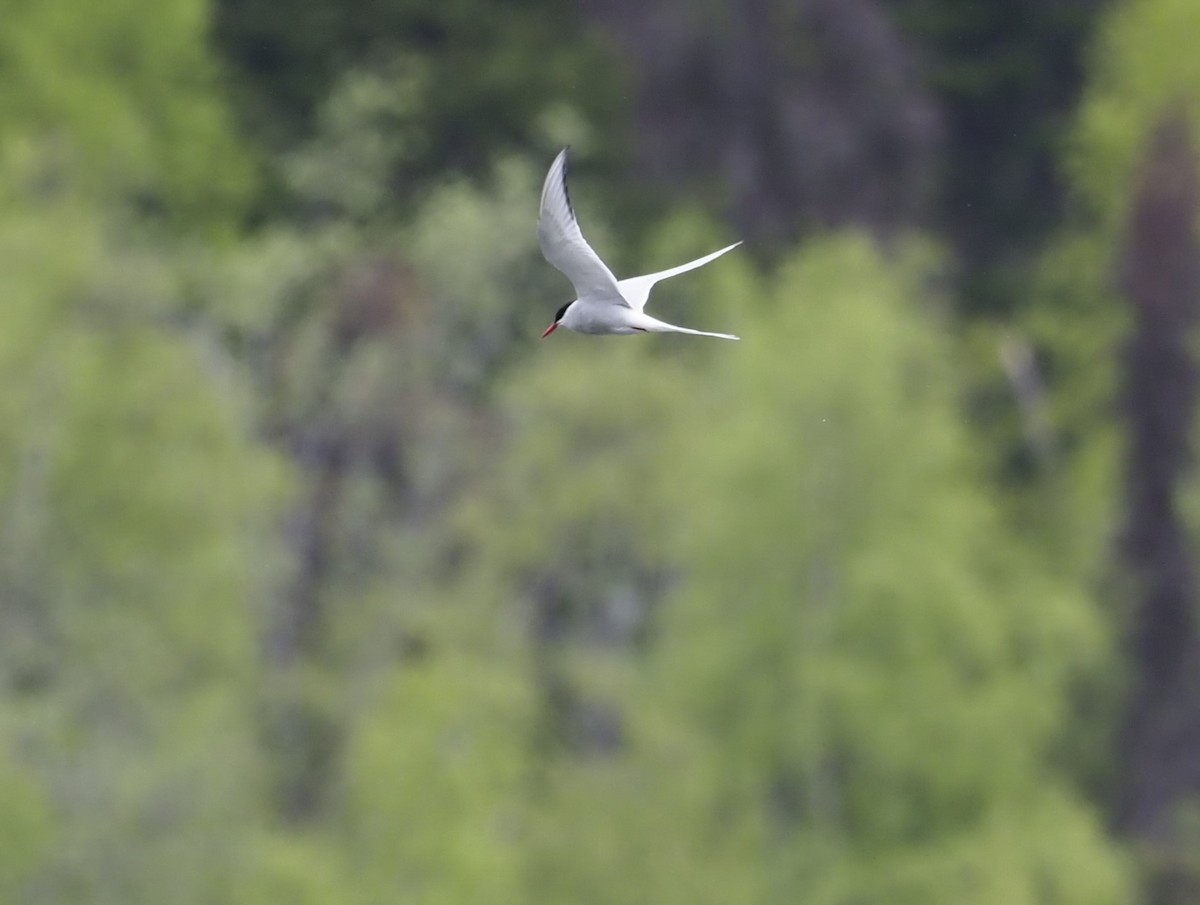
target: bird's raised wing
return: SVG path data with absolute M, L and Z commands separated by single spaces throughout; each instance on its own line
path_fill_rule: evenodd
M 695 260 L 660 272 L 626 279 L 618 282 L 618 290 L 632 309 L 640 311 L 644 308 L 652 287 L 659 281 L 699 267 L 715 259 L 740 245 L 740 241 Z
M 567 148 L 564 148 L 553 161 L 546 178 L 541 198 L 538 231 L 539 241 L 544 257 L 573 283 L 578 299 L 587 298 L 591 301 L 609 301 L 617 305 L 627 304 L 619 289 L 616 278 L 583 237 L 568 195 L 566 180 Z

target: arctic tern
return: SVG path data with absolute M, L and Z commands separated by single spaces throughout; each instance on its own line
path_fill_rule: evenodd
M 659 281 L 702 266 L 740 245 L 740 241 L 693 261 L 655 273 L 619 281 L 583 237 L 568 194 L 566 179 L 568 149 L 564 148 L 556 157 L 548 172 L 541 195 L 538 235 L 544 257 L 571 281 L 578 298 L 559 308 L 552 324 L 541 334 L 544 339 L 561 326 L 576 332 L 588 334 L 620 334 L 673 332 L 735 340 L 740 338 L 730 334 L 706 332 L 672 325 L 645 314 L 643 310 L 653 286 Z

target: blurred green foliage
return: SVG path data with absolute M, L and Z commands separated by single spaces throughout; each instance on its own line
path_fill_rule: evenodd
M 572 6 L 552 2 L 296 4 L 293 17 L 266 3 L 6 1 L 0 33 L 0 306 L 0 897 L 13 902 L 510 902 L 1119 903 L 1133 897 L 1132 853 L 1105 829 L 1112 712 L 1121 689 L 1120 622 L 1103 593 L 1119 498 L 1114 347 L 1125 329 L 1110 278 L 1145 134 L 1168 104 L 1194 108 L 1193 6 L 1183 0 L 1140 0 L 1107 15 L 1063 164 L 1074 189 L 1068 217 L 1045 227 L 1034 289 L 1002 324 L 967 319 L 946 275 L 963 265 L 960 248 L 914 232 L 881 242 L 854 231 L 810 237 L 767 266 L 746 248 L 658 288 L 652 303 L 668 318 L 743 335 L 738 345 L 679 338 L 532 340 L 571 290 L 537 253 L 534 224 L 545 152 L 567 138 L 581 145 L 572 185 L 587 235 L 620 274 L 657 269 L 723 244 L 728 232 L 697 207 L 620 230 L 604 221 L 627 72 Z M 996 361 L 1002 335 L 1028 336 L 1044 377 L 1051 452 L 1017 476 L 1005 468 L 1032 435 Z M 955 91 L 1005 80 L 953 54 L 939 77 Z M 954 33 L 945 4 L 908 4 L 910 34 Z M 983 384 L 997 421 L 970 417 Z
M 357 180 L 362 187 L 375 175 L 375 207 L 399 207 L 408 216 L 428 186 L 449 174 L 484 179 L 499 157 L 536 146 L 546 151 L 566 141 L 587 141 L 591 125 L 613 137 L 623 84 L 612 52 L 587 25 L 576 7 L 554 0 L 513 0 L 500 6 L 466 0 L 431 3 L 421 0 L 351 0 L 339 3 L 218 0 L 213 4 L 214 43 L 235 77 L 231 93 L 239 119 L 260 150 L 275 152 L 258 155 L 270 186 L 266 205 L 288 203 L 288 179 L 278 173 L 281 154 L 312 138 L 329 151 L 325 164 L 337 167 L 339 180 Z
M 4 27 L 0 32 L 0 74 L 6 85 L 0 115 L 6 183 L 16 180 L 38 196 L 68 185 L 100 201 L 130 206 L 153 223 L 163 218 L 181 228 L 223 226 L 247 198 L 252 178 L 247 152 L 234 133 L 232 115 L 216 89 L 219 69 L 207 43 L 209 9 L 204 0 L 169 0 L 158 5 L 126 0 L 96 7 L 70 0 L 36 3 L 8 0 L 3 7 Z

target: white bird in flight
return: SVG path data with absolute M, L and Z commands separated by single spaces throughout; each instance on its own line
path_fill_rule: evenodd
M 552 324 L 542 334 L 543 339 L 562 326 L 579 333 L 594 334 L 625 334 L 655 332 L 671 332 L 738 340 L 734 335 L 700 331 L 672 325 L 645 314 L 643 310 L 653 286 L 661 280 L 700 267 L 740 245 L 740 241 L 698 259 L 664 271 L 619 281 L 583 237 L 567 192 L 566 177 L 567 150 L 565 147 L 556 157 L 547 175 L 541 196 L 538 235 L 544 258 L 568 278 L 574 287 L 577 298 L 558 309 Z

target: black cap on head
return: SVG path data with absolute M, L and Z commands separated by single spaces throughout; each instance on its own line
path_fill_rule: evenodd
M 568 302 L 570 303 L 565 304 L 557 311 L 554 319 L 554 323 L 558 323 L 562 318 L 564 316 L 567 309 L 572 303 Z

